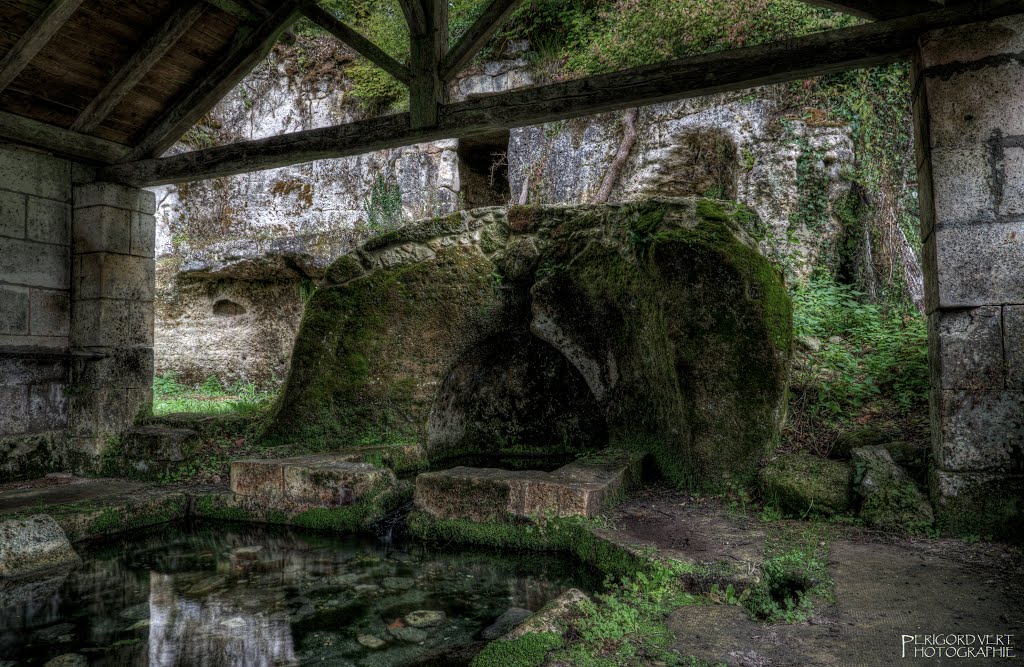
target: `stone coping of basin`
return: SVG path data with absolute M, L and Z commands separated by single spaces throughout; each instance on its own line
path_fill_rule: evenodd
M 360 448 L 336 452 L 272 459 L 252 459 L 231 462 L 230 471 L 230 489 L 236 497 L 267 506 L 301 505 L 331 507 L 349 504 L 387 487 L 393 487 L 397 481 L 392 471 L 366 461 L 381 462 L 396 454 L 407 460 L 423 456 L 418 445 L 399 445 Z
M 460 467 L 420 474 L 416 480 L 415 503 L 418 509 L 437 519 L 466 519 L 476 521 L 491 521 L 514 517 L 554 516 L 559 517 L 581 516 L 589 517 L 598 515 L 640 482 L 644 454 L 611 450 L 577 461 L 551 472 Z

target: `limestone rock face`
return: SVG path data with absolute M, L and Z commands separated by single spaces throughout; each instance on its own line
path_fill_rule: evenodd
M 825 459 L 805 453 L 779 455 L 759 472 L 762 492 L 767 501 L 775 504 L 785 512 L 794 515 L 814 514 L 828 516 L 847 513 L 850 509 L 850 466 L 846 463 Z
M 61 528 L 51 516 L 42 514 L 19 519 L 11 519 L 0 522 L 0 578 L 14 578 L 33 572 L 76 563 L 80 560 Z
M 860 517 L 871 527 L 891 531 L 918 530 L 931 525 L 934 519 L 932 508 L 928 500 L 900 466 L 895 463 L 891 454 L 886 448 L 880 446 L 853 449 L 852 457 L 855 473 L 855 489 L 861 500 Z
M 640 200 L 652 197 L 716 196 L 738 200 L 757 212 L 761 227 L 756 231 L 763 251 L 775 260 L 785 260 L 795 274 L 806 278 L 816 265 L 833 266 L 838 262 L 835 252 L 844 230 L 840 212 L 853 184 L 844 173 L 855 161 L 850 127 L 808 123 L 803 121 L 778 123 L 777 91 L 769 87 L 750 92 L 724 94 L 641 107 L 636 124 L 637 140 L 610 201 Z M 556 123 L 513 129 L 508 152 L 510 189 L 514 200 L 538 204 L 585 203 L 597 192 L 622 140 L 621 113 L 610 113 Z M 823 213 L 809 220 L 801 216 L 801 208 L 812 197 L 820 201 Z
M 198 383 L 211 374 L 270 385 L 284 377 L 303 308 L 304 284 L 320 278 L 326 266 L 367 237 L 368 205 L 379 178 L 400 190 L 398 206 L 404 220 L 448 214 L 458 209 L 520 202 L 532 205 L 587 203 L 593 199 L 622 139 L 621 113 L 610 113 L 457 141 L 442 141 L 159 189 L 157 223 L 158 291 L 156 321 L 156 370 L 177 372 L 185 382 Z M 757 212 L 757 226 L 748 228 L 766 255 L 805 278 L 816 265 L 835 267 L 844 231 L 841 212 L 852 190 L 847 168 L 855 161 L 850 128 L 795 120 L 780 122 L 782 89 L 770 88 L 648 106 L 639 111 L 637 141 L 610 200 L 703 196 L 736 199 Z M 361 117 L 346 70 L 353 58 L 332 39 L 301 39 L 299 48 L 278 49 L 217 106 L 211 115 L 216 130 L 206 141 L 253 139 L 347 122 Z M 468 67 L 450 86 L 453 101 L 538 84 L 528 56 L 529 43 L 514 40 L 504 46 L 498 60 Z M 384 261 L 402 260 L 398 249 Z M 805 220 L 806 209 L 821 212 Z
M 718 487 L 733 475 L 749 474 L 777 433 L 783 413 L 791 345 L 791 304 L 780 277 L 742 228 L 752 214 L 740 206 L 710 201 L 671 200 L 609 206 L 484 208 L 420 222 L 367 243 L 334 264 L 307 305 L 284 390 L 263 436 L 277 442 L 309 441 L 338 448 L 359 442 L 422 441 L 432 461 L 464 454 L 546 454 L 594 449 L 613 444 L 651 453 L 669 477 L 695 486 Z

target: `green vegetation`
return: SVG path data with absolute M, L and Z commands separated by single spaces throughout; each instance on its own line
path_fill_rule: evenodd
M 561 635 L 553 632 L 530 633 L 513 640 L 494 641 L 488 644 L 480 654 L 471 663 L 472 667 L 540 667 L 544 662 L 549 652 L 564 645 L 564 641 Z
M 622 578 L 618 583 L 609 582 L 605 591 L 580 604 L 579 614 L 568 619 L 567 635 L 575 639 L 555 655 L 557 659 L 579 667 L 595 667 L 654 663 L 682 664 L 680 656 L 666 650 L 674 638 L 664 621 L 674 610 L 683 606 L 707 603 L 707 599 L 686 592 L 680 584 L 681 566 L 677 564 L 658 565 L 645 572 L 637 572 L 634 576 Z
M 634 554 L 596 535 L 594 529 L 600 525 L 596 520 L 576 517 L 561 518 L 553 517 L 539 517 L 536 521 L 510 522 L 477 522 L 461 519 L 436 519 L 414 510 L 408 517 L 409 530 L 419 538 L 442 543 L 476 544 L 500 549 L 565 551 L 606 574 L 619 577 L 632 576 L 646 568 L 655 567 L 645 554 Z
M 794 329 L 798 345 L 805 349 L 793 371 L 790 434 L 796 441 L 822 452 L 827 451 L 836 433 L 871 420 L 889 420 L 896 428 L 893 439 L 920 440 L 927 425 L 921 420 L 927 413 L 929 380 L 927 362 L 927 321 L 908 305 L 881 306 L 869 303 L 863 294 L 851 287 L 823 278 L 817 278 L 793 288 Z
M 273 397 L 273 393 L 259 388 L 254 384 L 239 381 L 226 386 L 220 379 L 211 375 L 199 385 L 189 386 L 182 384 L 175 372 L 169 371 L 154 378 L 154 392 L 153 415 L 158 416 L 175 413 L 228 414 L 250 415 L 260 412 L 269 405 Z
M 378 174 L 371 187 L 368 198 L 364 202 L 364 209 L 367 216 L 367 226 L 372 235 L 379 236 L 396 231 L 403 223 L 402 207 L 402 192 L 397 183 L 388 179 L 382 174 Z
M 743 604 L 755 618 L 769 622 L 797 623 L 807 620 L 812 614 L 815 600 L 832 601 L 834 583 L 829 576 L 827 564 L 835 529 L 834 524 L 819 520 L 804 522 L 782 520 L 769 522 L 767 526 L 768 534 L 765 549 L 765 559 L 761 565 L 761 581 L 751 589 Z

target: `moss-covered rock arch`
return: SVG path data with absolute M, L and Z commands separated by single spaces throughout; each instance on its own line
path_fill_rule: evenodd
M 743 229 L 751 214 L 733 205 L 707 201 L 674 200 L 610 206 L 484 208 L 418 223 L 369 243 L 337 261 L 308 304 L 285 388 L 264 433 L 269 440 L 305 441 L 312 450 L 410 439 L 424 444 L 435 461 L 474 449 L 501 450 L 499 425 L 523 392 L 550 396 L 561 382 L 567 398 L 537 421 L 523 415 L 509 420 L 508 437 L 519 431 L 534 436 L 506 439 L 521 453 L 552 451 L 553 442 L 536 434 L 544 418 L 579 427 L 569 446 L 585 448 L 587 433 L 618 446 L 650 450 L 665 475 L 692 488 L 720 488 L 734 478 L 748 476 L 778 434 L 784 412 L 791 334 L 791 306 L 782 280 Z M 533 383 L 524 368 L 502 388 L 501 369 L 523 364 L 549 379 Z M 501 407 L 469 398 L 484 386 Z M 466 415 L 485 425 L 466 436 Z M 501 340 L 517 348 L 502 351 Z

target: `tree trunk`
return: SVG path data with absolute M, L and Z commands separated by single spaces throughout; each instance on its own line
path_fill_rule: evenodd
M 615 186 L 619 179 L 636 141 L 637 136 L 636 123 L 638 112 L 638 108 L 632 108 L 625 111 L 623 118 L 623 136 L 616 154 L 605 175 L 599 190 L 593 199 L 593 203 L 607 203 Z

